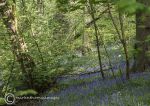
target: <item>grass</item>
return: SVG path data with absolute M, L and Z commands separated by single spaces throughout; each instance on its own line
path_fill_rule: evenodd
M 142 78 L 133 79 L 123 84 L 120 84 L 114 85 L 110 87 L 97 87 L 93 88 L 91 92 L 90 92 L 86 95 L 81 94 L 77 94 L 74 92 L 70 93 L 67 95 L 65 95 L 58 100 L 54 101 L 49 101 L 47 105 L 43 105 L 46 106 L 150 106 L 150 78 L 144 79 L 146 78 L 140 77 Z M 77 81 L 69 82 L 69 84 L 78 84 L 82 82 L 84 80 L 81 80 Z M 86 86 L 81 89 L 86 90 L 88 89 L 88 86 Z M 91 81 L 95 78 L 91 79 L 88 80 Z

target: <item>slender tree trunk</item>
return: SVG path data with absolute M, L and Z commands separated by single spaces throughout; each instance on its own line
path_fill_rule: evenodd
M 85 51 L 86 53 L 85 49 L 86 45 L 85 47 L 85 40 L 86 42 L 85 37 L 85 8 L 83 11 L 83 25 L 84 23 L 83 29 L 82 42 L 82 56 L 85 56 Z
M 105 48 L 106 56 L 108 59 L 109 66 L 111 70 L 113 76 L 116 80 L 116 78 L 113 67 L 111 61 L 109 54 L 107 50 L 107 48 L 105 44 L 103 44 L 104 50 Z M 101 36 L 100 35 L 100 39 L 103 43 L 103 40 Z M 100 33 L 100 32 L 99 31 L 99 33 Z
M 126 78 L 129 79 L 130 77 L 129 72 L 130 68 L 129 70 L 130 67 L 129 64 L 130 66 L 129 61 L 128 52 L 127 47 L 127 43 L 126 42 L 124 29 L 123 18 L 122 14 L 119 12 L 120 28 L 121 27 L 122 40 L 121 40 L 123 47 L 125 55 L 126 63 Z
M 97 46 L 96 44 L 97 48 L 98 56 L 100 69 L 101 73 L 103 79 L 105 79 L 105 78 L 102 66 L 101 56 L 100 47 L 99 49 L 100 45 L 98 35 L 98 29 L 95 21 L 95 17 L 93 4 L 91 0 L 89 0 L 90 10 L 90 14 L 92 18 L 93 21 L 94 19 L 93 26 L 94 24 L 95 34 L 96 40 Z
M 116 24 L 114 19 L 110 10 L 110 6 L 108 2 L 108 7 L 109 11 L 108 12 L 113 24 L 118 35 L 119 39 L 120 40 L 124 50 L 126 62 L 126 79 L 129 79 L 130 78 L 129 71 L 130 66 L 129 65 L 129 60 L 127 48 L 127 43 L 126 42 L 124 29 L 122 16 L 120 12 L 119 13 L 119 18 L 120 26 L 121 30 L 118 30 L 120 29 L 116 26 L 118 25 Z

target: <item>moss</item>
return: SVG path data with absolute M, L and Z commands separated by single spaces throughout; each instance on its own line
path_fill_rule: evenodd
M 37 95 L 38 93 L 34 90 L 30 89 L 28 90 L 20 91 L 16 92 L 16 94 L 14 95 L 18 96 L 22 96 L 33 95 Z
M 6 105 L 5 100 L 4 98 L 0 98 L 0 106 Z

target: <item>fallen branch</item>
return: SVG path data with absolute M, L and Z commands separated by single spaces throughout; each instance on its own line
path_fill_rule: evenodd
M 88 75 L 101 72 L 102 71 L 92 71 L 90 72 L 83 73 L 75 74 L 69 74 L 62 76 L 61 76 L 58 78 L 67 77 L 77 76 Z M 107 71 L 111 69 L 109 67 L 108 69 L 104 69 L 103 71 Z

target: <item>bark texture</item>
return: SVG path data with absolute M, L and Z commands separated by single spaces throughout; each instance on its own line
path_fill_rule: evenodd
M 28 48 L 27 50 L 27 46 L 22 36 L 19 36 L 18 32 L 17 31 L 17 20 L 15 14 L 16 16 L 16 4 L 15 0 L 13 0 L 13 3 L 11 4 L 9 4 L 9 2 L 5 0 L 1 0 L 0 3 L 0 12 L 1 18 L 4 24 L 5 25 L 10 36 L 11 45 L 12 47 L 12 51 L 16 58 L 16 59 L 20 65 L 20 67 L 25 78 L 25 80 L 29 88 L 33 88 L 34 84 L 33 83 L 33 78 L 32 74 L 35 66 L 35 64 L 31 56 L 27 54 Z

